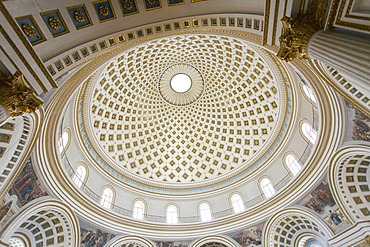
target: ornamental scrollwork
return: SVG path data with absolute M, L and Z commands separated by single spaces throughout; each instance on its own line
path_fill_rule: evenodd
M 85 17 L 83 13 L 79 11 L 75 11 L 74 14 L 74 18 L 77 22 L 81 23 L 85 21 Z
M 323 20 L 325 13 L 327 2 L 327 0 L 312 0 L 306 14 L 300 12 L 296 18 L 284 16 L 281 20 L 282 24 L 282 33 L 279 39 L 280 43 L 280 47 L 277 56 L 283 60 L 288 62 L 297 59 L 307 59 L 307 46 L 308 42 L 313 35 L 322 28 L 323 24 Z
M 59 20 L 53 17 L 50 17 L 48 20 L 48 22 L 51 28 L 53 28 L 55 30 L 59 30 L 61 28 L 61 24 Z
M 35 38 L 37 34 L 34 28 L 35 27 L 33 27 L 30 25 L 26 23 L 24 24 L 22 24 L 22 29 L 23 31 L 26 35 L 27 36 L 31 38 Z
M 128 10 L 131 10 L 133 7 L 133 2 L 132 1 L 134 0 L 125 0 L 124 3 L 124 8 Z
M 150 5 L 154 5 L 157 4 L 157 0 L 148 0 L 148 2 Z
M 0 103 L 7 111 L 7 115 L 13 117 L 19 116 L 25 113 L 31 113 L 37 110 L 43 103 L 43 102 L 36 94 L 34 90 L 30 88 L 24 77 L 20 72 L 16 72 L 13 76 L 7 76 L 0 71 Z
M 110 11 L 108 7 L 104 5 L 101 5 L 99 8 L 99 13 L 103 16 L 108 16 Z

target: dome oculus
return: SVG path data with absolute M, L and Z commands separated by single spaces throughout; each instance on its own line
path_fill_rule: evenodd
M 179 73 L 172 77 L 171 81 L 170 82 L 171 88 L 177 93 L 184 93 L 188 91 L 191 88 L 192 84 L 191 78 L 187 75 L 182 73 Z
M 196 102 L 200 98 L 203 93 L 204 89 L 204 78 L 198 69 L 192 65 L 184 63 L 177 63 L 179 64 L 174 64 L 165 69 L 160 76 L 158 86 L 159 94 L 164 101 L 174 106 L 188 106 Z

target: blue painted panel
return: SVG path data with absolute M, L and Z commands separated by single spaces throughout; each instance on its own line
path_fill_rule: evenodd
M 122 0 L 118 1 L 120 2 L 123 14 L 124 15 L 128 15 L 132 14 L 139 13 L 139 11 L 137 5 L 136 0 Z
M 41 13 L 42 18 L 48 27 L 49 30 L 53 36 L 53 37 L 57 37 L 58 36 L 69 32 L 69 31 L 61 16 L 57 10 L 53 11 L 51 11 L 43 13 Z
M 109 1 L 96 1 L 98 2 L 93 2 L 93 5 L 100 21 L 102 22 L 105 21 L 116 18 L 113 10 Z
M 37 25 L 32 16 L 23 16 L 25 17 L 20 17 L 16 18 L 18 24 L 25 35 L 30 42 L 31 44 L 35 45 L 40 43 L 46 40 L 44 36 Z M 31 35 L 29 32 L 27 36 L 27 29 L 31 31 Z
M 92 25 L 92 22 L 88 13 L 85 6 L 84 5 L 80 5 L 78 6 L 68 7 L 67 9 L 70 16 L 77 30 L 83 28 L 87 27 Z

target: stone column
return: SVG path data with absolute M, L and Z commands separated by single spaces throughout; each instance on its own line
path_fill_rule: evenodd
M 24 113 L 31 113 L 38 109 L 43 103 L 43 102 L 35 93 L 33 89 L 29 87 L 22 74 L 18 73 L 12 76 L 7 76 L 0 72 L 0 127 L 10 117 L 14 117 L 22 115 Z
M 348 33 L 343 33 L 335 31 L 326 31 L 320 30 L 311 37 L 307 45 L 307 56 L 312 59 L 318 60 L 326 65 L 330 66 L 337 70 L 342 74 L 347 76 L 357 83 L 361 84 L 361 87 L 368 88 L 370 84 L 370 36 L 368 39 Z

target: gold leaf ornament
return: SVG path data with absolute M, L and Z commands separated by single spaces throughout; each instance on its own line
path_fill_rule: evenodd
M 133 8 L 133 4 L 132 0 L 125 0 L 124 3 L 124 8 L 125 8 L 129 10 L 131 10 Z
M 99 11 L 102 16 L 108 16 L 110 11 L 109 12 L 109 8 L 105 5 L 101 5 L 99 8 Z
M 74 18 L 77 22 L 81 23 L 85 21 L 85 16 L 82 12 L 78 11 L 75 11 L 74 14 Z
M 53 17 L 50 17 L 48 20 L 48 22 L 50 26 L 51 27 L 55 30 L 59 30 L 61 27 L 61 25 L 59 20 Z
M 155 5 L 157 2 L 157 0 L 148 0 L 148 3 L 151 5 Z
M 26 23 L 24 24 L 22 24 L 22 29 L 26 35 L 27 36 L 31 38 L 35 38 L 36 36 L 36 32 L 34 28 L 30 25 Z

